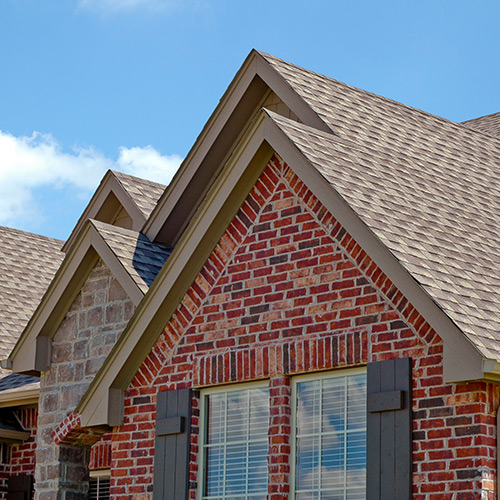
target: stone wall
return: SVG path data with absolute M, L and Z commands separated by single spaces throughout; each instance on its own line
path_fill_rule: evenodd
M 84 498 L 88 487 L 88 465 L 90 458 L 90 449 L 59 445 L 54 442 L 54 431 L 74 409 L 134 312 L 134 306 L 123 289 L 101 260 L 90 274 L 52 340 L 52 361 L 49 370 L 42 374 L 39 405 L 38 435 L 36 455 L 37 465 L 35 480 L 36 498 L 40 500 L 55 499 L 56 490 L 59 498 L 66 499 L 66 492 L 72 492 L 72 498 Z

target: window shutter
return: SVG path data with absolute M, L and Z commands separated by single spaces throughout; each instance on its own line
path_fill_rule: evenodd
M 373 363 L 368 364 L 367 381 L 367 500 L 409 500 L 412 496 L 412 431 L 411 414 L 412 410 L 411 393 L 411 374 L 412 366 L 410 357 Z
M 8 482 L 7 486 L 8 490 L 7 495 L 7 500 L 31 500 L 33 492 L 33 475 L 24 474 L 22 475 L 12 476 L 8 478 Z
M 182 500 L 188 498 L 189 472 L 191 401 L 192 393 L 191 389 L 183 389 L 158 393 L 157 398 L 157 410 L 155 448 L 153 500 Z

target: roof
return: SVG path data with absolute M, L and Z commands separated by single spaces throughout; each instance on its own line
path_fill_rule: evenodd
M 7 357 L 34 312 L 63 259 L 64 255 L 60 250 L 62 241 L 0 226 L 0 360 Z
M 462 122 L 462 124 L 466 126 L 477 130 L 485 134 L 495 137 L 500 138 L 500 112 L 491 114 Z
M 500 141 L 468 127 L 352 87 L 265 55 L 290 84 L 317 112 L 333 131 L 331 135 L 276 115 L 272 117 L 311 162 L 354 209 L 362 219 L 486 357 L 500 359 L 500 235 L 498 224 L 500 217 Z
M 159 243 L 153 243 L 143 234 L 97 221 L 91 221 L 98 232 L 111 249 L 117 258 L 144 294 L 149 288 L 166 261 L 172 250 Z
M 147 219 L 153 210 L 166 187 L 165 185 L 116 171 L 111 171 L 121 184 L 145 217 Z

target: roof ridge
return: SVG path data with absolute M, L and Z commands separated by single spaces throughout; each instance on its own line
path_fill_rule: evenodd
M 114 176 L 115 175 L 118 179 L 121 177 L 126 177 L 130 179 L 141 181 L 141 182 L 150 184 L 165 188 L 167 187 L 165 184 L 154 181 L 123 172 L 111 169 L 110 170 Z
M 463 122 L 456 122 L 438 115 L 432 113 L 401 102 L 363 89 L 320 73 L 316 72 L 292 63 L 267 53 L 256 51 L 267 59 L 271 59 L 300 70 L 304 72 L 345 87 L 360 94 L 368 95 L 379 100 L 398 105 L 418 114 L 430 118 L 458 127 L 463 128 Z M 488 138 L 495 139 L 495 143 L 499 141 L 494 137 L 487 135 Z M 471 130 L 478 131 L 468 127 L 467 130 Z

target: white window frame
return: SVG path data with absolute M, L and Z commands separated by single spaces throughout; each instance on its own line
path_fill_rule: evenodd
M 263 388 L 270 389 L 268 379 L 261 381 L 256 381 L 245 383 L 218 386 L 202 389 L 200 392 L 200 411 L 198 465 L 199 464 L 197 487 L 197 499 L 202 500 L 205 486 L 206 468 L 207 465 L 204 453 L 208 427 L 207 397 L 216 394 L 234 392 L 238 392 L 249 389 L 254 389 Z M 271 409 L 270 404 L 269 400 L 269 409 Z M 269 422 L 268 424 L 268 433 L 269 431 Z
M 295 499 L 296 493 L 295 489 L 296 483 L 296 458 L 297 424 L 297 384 L 301 382 L 313 381 L 314 380 L 337 378 L 348 376 L 354 376 L 367 373 L 367 368 L 366 367 L 353 368 L 349 368 L 331 371 L 310 373 L 291 377 L 292 390 L 291 393 L 291 422 L 290 445 L 290 498 L 291 500 Z

